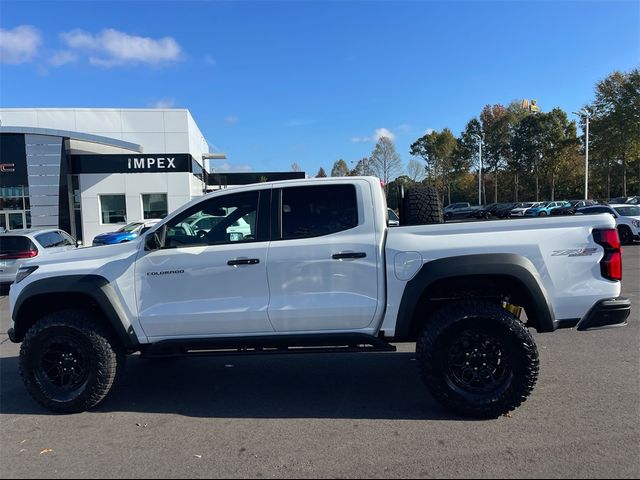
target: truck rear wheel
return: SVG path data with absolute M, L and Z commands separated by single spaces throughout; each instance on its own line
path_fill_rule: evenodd
M 43 317 L 30 328 L 22 343 L 20 353 L 20 372 L 25 386 L 34 399 L 47 409 L 60 413 L 75 413 L 87 410 L 99 404 L 108 394 L 123 371 L 126 359 L 124 350 L 103 325 L 88 311 L 75 309 L 55 312 Z
M 444 223 L 442 207 L 438 195 L 437 190 L 433 187 L 421 187 L 408 190 L 405 194 L 401 212 L 401 225 L 415 225 Z
M 513 410 L 526 400 L 536 383 L 539 366 L 538 353 L 534 341 L 526 328 L 517 318 L 497 304 L 486 301 L 467 301 L 448 305 L 438 312 L 428 323 L 417 342 L 418 361 L 423 381 L 436 400 L 444 406 L 464 416 L 480 418 L 494 418 Z

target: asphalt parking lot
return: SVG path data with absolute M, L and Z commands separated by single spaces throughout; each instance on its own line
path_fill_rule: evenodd
M 155 361 L 130 358 L 123 383 L 106 402 L 93 411 L 69 416 L 52 414 L 38 406 L 26 393 L 17 370 L 18 347 L 7 340 L 8 316 L 7 296 L 0 299 L 0 478 L 175 477 L 525 477 L 529 478 L 616 477 L 640 477 L 640 245 L 625 247 L 623 293 L 634 302 L 628 327 L 591 332 L 563 331 L 535 335 L 541 357 L 541 371 L 537 386 L 529 400 L 509 416 L 489 421 L 472 421 L 454 417 L 437 405 L 420 383 L 413 357 L 414 344 L 400 344 L 396 353 L 346 354 L 297 356 L 189 358 Z

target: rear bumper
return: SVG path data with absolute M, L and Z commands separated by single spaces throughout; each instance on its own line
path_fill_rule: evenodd
M 592 308 L 578 324 L 577 329 L 581 331 L 606 327 L 623 326 L 627 324 L 627 320 L 631 311 L 631 301 L 627 298 L 617 298 L 602 300 L 592 307 Z

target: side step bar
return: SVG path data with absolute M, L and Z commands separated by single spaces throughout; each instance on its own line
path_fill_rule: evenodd
M 396 351 L 396 347 L 383 340 L 373 336 L 356 333 L 352 334 L 334 334 L 232 337 L 209 339 L 166 340 L 149 345 L 142 353 L 142 358 L 149 358 L 175 356 L 205 356 L 251 354 L 285 354 L 318 353 L 371 352 L 391 352 Z

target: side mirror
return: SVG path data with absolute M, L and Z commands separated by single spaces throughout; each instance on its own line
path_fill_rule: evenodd
M 242 233 L 238 232 L 233 232 L 235 233 L 229 233 L 228 236 L 228 241 L 231 242 L 236 242 L 241 241 L 244 239 L 244 235 Z

